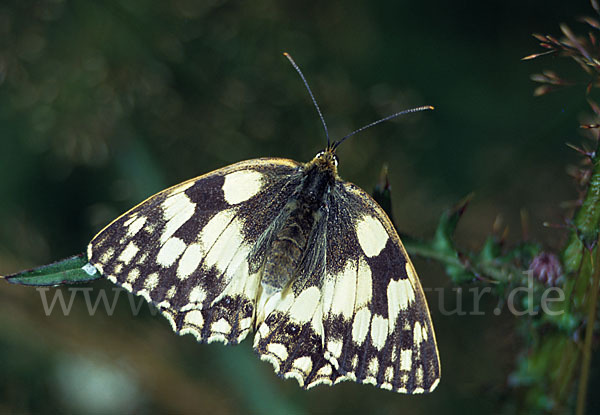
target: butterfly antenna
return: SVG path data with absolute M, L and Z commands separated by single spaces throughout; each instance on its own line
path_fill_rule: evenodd
M 327 126 L 321 111 L 311 90 L 311 89 L 302 72 L 291 56 L 286 52 L 282 53 L 290 62 L 294 68 L 300 76 L 305 86 L 309 93 L 311 98 L 320 118 L 324 128 L 327 140 L 327 148 L 330 148 L 330 141 Z
M 343 137 L 343 138 L 338 141 L 334 142 L 333 147 L 333 151 L 344 141 L 348 138 L 362 131 L 381 123 L 397 117 L 409 113 L 418 112 L 426 110 L 432 110 L 435 108 L 432 106 L 422 106 L 410 109 L 409 109 L 393 114 L 371 123 L 360 128 Z

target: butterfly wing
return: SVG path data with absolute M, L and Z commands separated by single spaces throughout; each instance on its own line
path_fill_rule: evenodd
M 336 199 L 337 214 L 330 217 L 327 233 L 331 234 L 328 267 L 324 287 L 324 318 L 328 322 L 325 337 L 327 344 L 326 349 L 334 366 L 338 365 L 341 375 L 336 381 L 348 378 L 405 393 L 416 393 L 429 392 L 437 386 L 440 376 L 439 357 L 432 323 L 426 300 L 417 275 L 404 247 L 386 214 L 367 193 L 351 183 L 340 183 Z M 337 222 L 352 224 L 352 231 L 337 229 L 340 233 L 346 233 L 347 244 L 341 246 L 333 246 L 332 242 L 344 235 L 335 236 Z M 354 305 L 343 298 L 352 298 L 354 293 Z M 351 259 L 345 262 L 338 260 L 346 256 Z
M 274 220 L 300 180 L 299 170 L 300 164 L 292 160 L 268 158 L 240 162 L 187 181 L 154 195 L 115 220 L 95 236 L 88 246 L 88 260 L 107 278 L 130 292 L 144 297 L 161 311 L 179 334 L 191 333 L 201 342 L 221 341 L 225 343 L 239 343 L 252 328 L 256 309 L 255 300 L 259 282 L 257 270 L 250 270 L 247 259 L 257 240 Z
M 297 379 L 302 387 L 309 388 L 321 383 L 331 384 L 346 380 L 353 380 L 404 393 L 420 393 L 432 391 L 438 384 L 440 376 L 439 358 L 431 319 L 423 291 L 413 266 L 395 230 L 386 214 L 368 194 L 353 184 L 338 181 L 328 200 L 328 209 L 322 225 L 314 231 L 326 243 L 325 250 L 313 246 L 314 254 L 324 252 L 324 264 L 320 273 L 306 274 L 300 273 L 280 303 L 259 328 L 255 338 L 255 348 L 263 360 L 271 362 L 282 377 Z

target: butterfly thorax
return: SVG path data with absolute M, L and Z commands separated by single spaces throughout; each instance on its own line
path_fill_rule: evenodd
M 333 152 L 325 151 L 320 153 L 312 160 L 304 165 L 302 169 L 302 181 L 284 208 L 284 218 L 272 241 L 271 248 L 266 255 L 264 269 L 261 281 L 263 289 L 268 296 L 285 289 L 297 273 L 306 253 L 311 235 L 324 214 L 325 201 L 336 179 L 337 174 L 336 167 L 337 161 Z

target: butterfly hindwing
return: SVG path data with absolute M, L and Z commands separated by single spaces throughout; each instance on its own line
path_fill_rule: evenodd
M 254 348 L 261 358 L 271 363 L 278 374 L 286 378 L 295 378 L 302 387 L 307 388 L 310 383 L 314 383 L 315 376 L 321 376 L 327 369 L 328 363 L 323 354 L 323 341 L 325 332 L 322 309 L 322 285 L 326 264 L 326 226 L 327 222 L 326 217 L 315 227 L 304 259 L 295 278 L 287 289 L 282 292 L 280 298 L 276 296 L 269 300 L 274 303 L 272 307 L 268 305 L 262 308 L 263 313 L 266 309 L 271 310 L 263 321 L 259 325 L 254 341 Z M 327 378 L 331 375 L 331 371 L 326 374 Z
M 352 184 L 338 180 L 327 201 L 328 210 L 323 229 L 318 230 L 319 238 L 327 242 L 324 252 L 325 266 L 320 274 L 299 274 L 290 291 L 285 294 L 279 304 L 259 328 L 255 338 L 255 348 L 264 360 L 270 361 L 281 376 L 296 378 L 302 387 L 309 388 L 321 383 L 331 384 L 346 380 L 352 380 L 406 393 L 420 393 L 432 391 L 439 381 L 439 359 L 432 325 L 424 295 L 414 269 L 398 236 L 385 213 L 368 194 Z
M 298 163 L 284 159 L 258 159 L 234 164 L 180 184 L 152 196 L 114 221 L 94 237 L 88 247 L 88 260 L 107 278 L 131 292 L 143 296 L 165 315 L 179 334 L 191 333 L 200 341 L 219 341 L 234 343 L 241 341 L 251 329 L 255 311 L 255 300 L 258 283 L 256 271 L 250 273 L 247 258 L 260 235 L 272 224 L 299 180 Z

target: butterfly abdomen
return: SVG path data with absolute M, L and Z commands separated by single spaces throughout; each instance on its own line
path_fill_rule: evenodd
M 269 291 L 274 292 L 281 291 L 291 279 L 300 262 L 306 247 L 308 236 L 306 225 L 311 226 L 307 229 L 312 229 L 313 221 L 311 217 L 303 214 L 302 209 L 297 208 L 291 212 L 280 231 L 276 235 L 265 262 L 264 272 L 261 281 L 263 288 Z
M 321 208 L 334 180 L 333 172 L 325 170 L 314 164 L 309 164 L 303 174 L 303 179 L 295 193 L 286 206 L 288 214 L 281 227 L 274 237 L 271 247 L 267 252 L 261 284 L 268 294 L 283 290 L 296 274 L 306 252 L 308 242 L 317 222 L 322 218 Z

